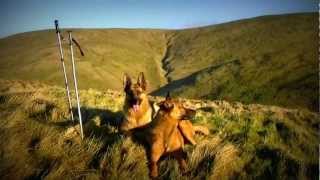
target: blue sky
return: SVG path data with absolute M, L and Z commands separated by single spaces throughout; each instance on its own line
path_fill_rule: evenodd
M 74 27 L 83 28 L 153 28 L 176 29 L 195 27 L 226 22 L 246 18 L 264 15 L 303 12 L 318 11 L 318 0 L 217 0 L 112 0 L 52 0 L 48 1 L 44 0 L 1 0 L 0 5 L 0 20 L 1 24 L 0 33 L 0 37 L 4 37 L 16 33 L 36 30 L 54 28 L 53 23 L 54 19 L 59 19 L 61 27 L 68 28 Z

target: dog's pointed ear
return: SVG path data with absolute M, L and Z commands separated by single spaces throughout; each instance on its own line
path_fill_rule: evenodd
M 167 92 L 166 99 L 158 104 L 160 108 L 161 109 L 166 111 L 170 111 L 174 106 L 175 105 L 171 102 L 170 101 L 171 99 L 170 94 L 171 93 Z
M 130 88 L 132 83 L 130 76 L 126 73 L 125 73 L 123 77 L 123 85 L 125 90 L 128 88 Z
M 171 100 L 171 96 L 169 91 L 168 91 L 166 96 L 166 100 Z
M 140 72 L 137 80 L 137 84 L 144 90 L 146 90 L 147 86 L 147 83 L 143 72 Z
M 166 99 L 165 101 L 163 101 L 159 103 L 158 104 L 159 108 L 165 111 L 170 111 L 174 106 L 170 101 L 169 103 Z

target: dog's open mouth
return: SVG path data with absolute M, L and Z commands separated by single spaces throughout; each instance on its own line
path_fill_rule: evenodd
M 132 108 L 134 112 L 135 112 L 139 111 L 140 107 L 140 103 L 142 103 L 138 100 L 134 100 L 136 101 L 132 102 Z
M 132 107 L 135 112 L 137 112 L 139 110 L 140 106 L 139 104 L 134 104 L 133 107 Z

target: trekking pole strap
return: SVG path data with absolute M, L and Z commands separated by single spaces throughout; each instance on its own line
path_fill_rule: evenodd
M 84 56 L 84 53 L 81 48 L 79 43 L 73 38 L 72 39 L 72 40 L 74 43 L 78 48 L 82 56 Z
M 79 43 L 78 44 L 78 40 L 77 42 L 72 36 L 71 38 L 71 42 L 69 38 L 69 44 L 73 43 L 72 42 L 76 45 L 80 52 L 83 57 L 84 55 L 84 53 Z M 73 31 L 68 31 L 68 33 L 71 33 Z

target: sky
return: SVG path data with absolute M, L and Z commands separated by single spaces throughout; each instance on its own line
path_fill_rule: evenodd
M 318 0 L 0 0 L 0 37 L 6 37 L 6 36 L 22 32 L 54 28 L 54 20 L 58 18 L 60 27 L 65 28 L 148 28 L 171 29 L 181 29 L 222 23 L 247 18 L 265 15 L 305 12 L 318 12 Z

